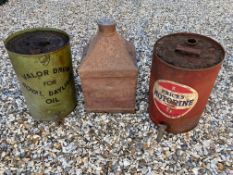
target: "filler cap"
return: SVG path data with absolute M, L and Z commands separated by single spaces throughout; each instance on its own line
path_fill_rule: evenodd
M 99 32 L 106 34 L 111 34 L 115 32 L 116 30 L 116 25 L 115 21 L 111 18 L 102 18 L 98 20 L 97 19 L 97 23 L 99 27 Z

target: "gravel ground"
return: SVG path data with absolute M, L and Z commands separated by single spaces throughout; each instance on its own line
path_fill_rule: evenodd
M 10 0 L 6 4 L 0 7 L 0 91 L 0 174 L 111 174 L 145 174 L 149 175 L 160 174 L 233 174 L 232 164 L 233 160 L 233 134 L 232 130 L 233 104 L 233 33 L 232 29 L 233 19 L 233 0 L 198 0 L 194 1 L 182 0 L 145 0 L 139 1 L 103 0 L 99 1 L 71 0 Z M 150 120 L 147 112 L 148 104 L 148 95 L 149 72 L 151 64 L 151 57 L 153 45 L 158 38 L 168 33 L 187 31 L 203 34 L 216 39 L 223 45 L 227 53 L 224 63 L 206 108 L 198 127 L 188 133 L 176 135 L 167 134 L 160 143 L 156 143 L 157 128 Z M 16 77 L 2 41 L 11 33 L 24 28 L 42 26 L 56 27 L 66 31 L 71 37 L 72 54 L 77 92 L 77 98 L 78 104 L 76 108 L 65 120 L 63 126 L 53 122 L 36 122 L 30 117 Z M 112 15 L 118 24 L 118 31 L 127 39 L 133 41 L 136 47 L 138 65 L 140 72 L 138 80 L 136 114 L 104 114 L 88 113 L 84 112 L 83 97 L 80 87 L 80 80 L 77 73 L 83 49 L 89 39 L 96 31 L 96 25 L 95 20 L 100 17 Z

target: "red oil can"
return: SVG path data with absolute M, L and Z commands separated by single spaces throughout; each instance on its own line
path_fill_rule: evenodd
M 149 96 L 149 111 L 152 121 L 160 125 L 166 125 L 166 131 L 174 133 L 180 133 L 188 131 L 192 129 L 197 125 L 207 103 L 210 94 L 224 58 L 225 53 L 222 46 L 211 38 L 202 35 L 191 33 L 178 33 L 169 35 L 163 37 L 157 41 L 154 47 L 150 81 Z

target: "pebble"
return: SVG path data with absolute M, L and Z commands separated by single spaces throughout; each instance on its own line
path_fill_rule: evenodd
M 130 164 L 129 160 L 128 159 L 124 159 L 123 162 L 124 167 L 128 167 Z
M 194 175 L 198 175 L 198 172 L 199 168 L 193 168 L 192 170 L 194 174 Z
M 217 163 L 218 170 L 222 172 L 222 170 L 223 172 L 225 168 L 223 163 Z

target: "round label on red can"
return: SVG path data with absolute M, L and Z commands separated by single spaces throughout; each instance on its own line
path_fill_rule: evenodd
M 167 117 L 172 119 L 176 119 L 181 117 L 188 113 L 195 105 L 197 102 L 198 98 L 198 94 L 196 90 L 186 85 L 171 81 L 165 80 L 157 80 L 154 85 L 153 91 L 154 101 L 157 108 L 163 115 Z

